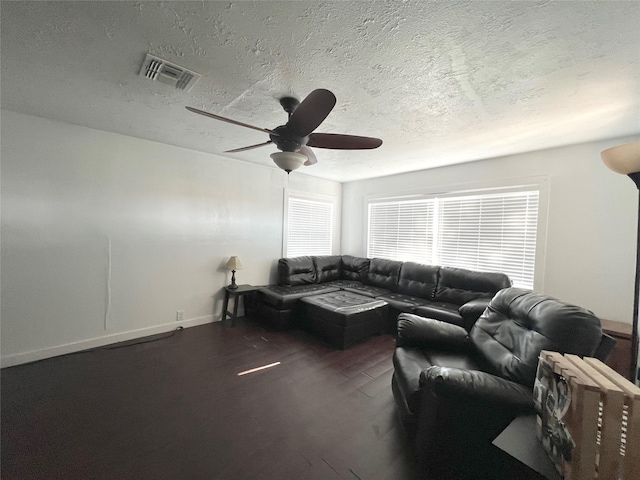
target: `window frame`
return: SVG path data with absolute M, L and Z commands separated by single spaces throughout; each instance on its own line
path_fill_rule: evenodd
M 483 182 L 447 185 L 436 187 L 392 192 L 385 194 L 371 194 L 365 196 L 363 212 L 364 218 L 363 227 L 363 252 L 369 252 L 369 204 L 374 203 L 417 200 L 498 193 L 505 193 L 537 189 L 539 193 L 535 259 L 534 264 L 533 291 L 542 292 L 544 287 L 548 214 L 550 182 L 548 176 L 532 176 L 534 177 L 516 178 L 507 181 Z
M 331 205 L 331 214 L 330 251 L 329 255 L 334 255 L 338 241 L 337 241 L 339 233 L 337 226 L 338 216 L 337 208 L 338 202 L 335 196 L 323 194 L 303 192 L 290 189 L 284 189 L 283 212 L 283 226 L 282 257 L 289 257 L 288 252 L 289 244 L 288 246 L 289 219 L 289 202 L 290 198 L 298 199 L 312 202 L 325 203 Z M 312 253 L 304 255 L 316 255 Z

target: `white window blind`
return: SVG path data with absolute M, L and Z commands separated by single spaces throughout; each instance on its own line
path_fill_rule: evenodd
M 386 202 L 369 204 L 368 258 L 374 257 L 425 263 L 430 263 L 433 253 L 432 249 L 433 245 L 432 238 L 434 204 L 433 200 L 423 200 Z
M 373 201 L 369 203 L 368 228 L 368 256 L 389 259 L 504 273 L 512 279 L 514 286 L 533 289 L 534 282 L 539 193 L 538 187 L 524 188 L 518 190 L 477 194 L 450 194 L 410 200 Z
M 306 255 L 332 255 L 333 224 L 334 206 L 333 202 L 289 196 L 287 202 L 286 247 L 285 257 L 292 257 Z
M 439 225 L 437 241 L 438 247 L 436 264 L 465 268 L 482 271 L 502 272 L 508 274 L 515 286 L 533 289 L 535 262 L 539 191 L 515 192 L 443 198 L 439 199 Z

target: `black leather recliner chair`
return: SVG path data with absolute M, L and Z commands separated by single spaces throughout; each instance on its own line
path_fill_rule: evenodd
M 486 474 L 498 462 L 491 442 L 518 414 L 535 412 L 532 391 L 540 350 L 546 350 L 604 359 L 611 351 L 616 341 L 602 333 L 599 319 L 586 309 L 563 303 L 553 298 L 517 288 L 506 288 L 496 294 L 487 308 L 469 332 L 459 326 L 406 313 L 399 316 L 392 388 L 400 418 L 405 428 L 415 441 L 418 457 L 423 468 L 432 474 L 426 478 L 501 478 Z

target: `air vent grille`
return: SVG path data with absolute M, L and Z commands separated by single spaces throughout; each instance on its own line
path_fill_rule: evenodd
M 174 87 L 181 90 L 189 91 L 200 77 L 200 75 L 183 67 L 171 63 L 163 59 L 147 54 L 143 63 L 139 74 L 149 79 L 158 81 Z

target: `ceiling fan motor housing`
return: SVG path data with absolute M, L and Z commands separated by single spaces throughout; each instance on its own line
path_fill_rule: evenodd
M 302 137 L 298 136 L 285 126 L 280 126 L 272 130 L 275 134 L 270 134 L 270 139 L 280 151 L 295 152 L 308 142 L 309 138 L 308 136 Z
M 293 97 L 283 97 L 280 99 L 280 103 L 283 108 L 289 115 L 290 116 L 300 103 L 299 100 Z

